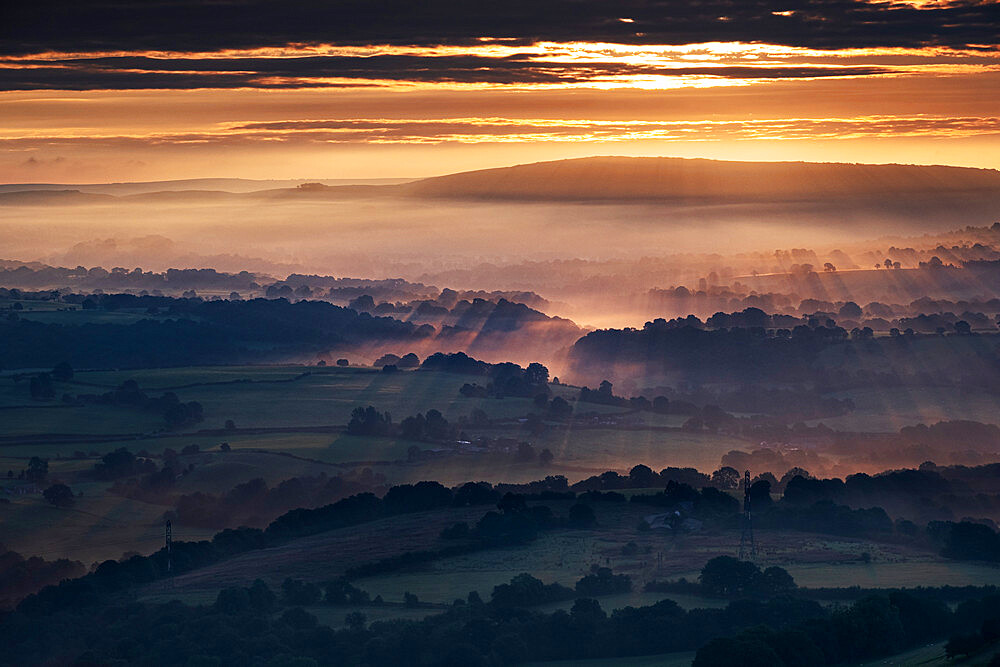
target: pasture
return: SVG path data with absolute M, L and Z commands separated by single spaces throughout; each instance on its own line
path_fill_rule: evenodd
M 948 387 L 903 387 L 889 389 L 859 389 L 831 394 L 836 398 L 853 400 L 856 408 L 844 416 L 814 420 L 809 424 L 822 423 L 836 430 L 860 432 L 897 432 L 901 427 L 923 423 L 928 425 L 945 420 L 969 420 L 996 424 L 1000 410 L 1000 395 L 972 389 L 964 393 Z

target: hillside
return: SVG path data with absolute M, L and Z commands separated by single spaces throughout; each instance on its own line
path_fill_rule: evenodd
M 1000 197 L 1000 171 L 939 166 L 849 164 L 792 162 L 735 162 L 700 159 L 609 157 L 594 157 L 531 164 L 468 172 L 421 180 L 394 187 L 401 193 L 413 196 L 566 200 L 621 199 L 693 199 L 774 200 L 932 194 L 936 196 L 965 193 L 985 194 Z

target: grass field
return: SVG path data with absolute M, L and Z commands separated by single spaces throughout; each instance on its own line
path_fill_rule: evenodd
M 219 428 L 230 418 L 241 428 L 335 425 L 346 424 L 354 407 L 371 405 L 391 413 L 397 422 L 410 415 L 436 408 L 452 421 L 467 416 L 475 409 L 482 409 L 492 419 L 516 419 L 535 409 L 529 399 L 519 398 L 494 399 L 465 398 L 458 393 L 464 383 L 478 381 L 473 377 L 447 373 L 420 371 L 385 374 L 366 368 L 323 368 L 299 366 L 194 367 L 124 371 L 78 371 L 70 383 L 56 383 L 56 393 L 103 393 L 130 379 L 135 380 L 144 391 L 153 395 L 166 390 L 175 391 L 182 401 L 198 401 L 204 406 L 206 419 L 201 428 Z M 59 405 L 30 400 L 26 379 L 16 384 L 11 377 L 0 378 L 0 405 L 46 406 Z M 113 414 L 102 414 L 103 433 L 131 432 L 118 424 Z M 599 412 L 618 411 L 611 407 L 588 404 L 580 409 Z M 578 390 L 568 387 L 553 387 L 554 393 L 573 397 Z M 38 423 L 32 432 L 55 432 Z
M 971 420 L 986 423 L 996 423 L 1000 414 L 1000 395 L 981 392 L 959 393 L 952 389 L 939 387 L 900 387 L 890 390 L 860 389 L 832 394 L 837 398 L 850 398 L 855 404 L 855 410 L 843 416 L 816 420 L 810 423 L 821 422 L 836 430 L 882 432 L 894 432 L 905 426 L 919 423 L 930 424 L 945 420 Z
M 76 406 L 64 406 L 58 402 L 27 407 L 19 407 L 0 410 L 1 436 L 24 436 L 39 434 L 111 435 L 147 433 L 163 427 L 163 417 L 154 413 L 128 408 L 98 405 Z

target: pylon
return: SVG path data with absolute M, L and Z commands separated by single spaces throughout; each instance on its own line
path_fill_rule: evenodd
M 750 490 L 751 482 L 750 471 L 746 469 L 744 480 L 744 504 L 742 532 L 738 556 L 740 560 L 754 561 L 758 555 L 753 533 L 751 507 Z

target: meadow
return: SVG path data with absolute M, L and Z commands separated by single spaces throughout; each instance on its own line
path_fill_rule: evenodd
M 387 374 L 368 367 L 230 366 L 78 371 L 70 382 L 54 382 L 56 393 L 103 393 L 132 378 L 151 396 L 171 390 L 183 401 L 198 401 L 204 406 L 205 421 L 170 431 L 157 413 L 130 407 L 31 400 L 26 383 L 9 374 L 0 378 L 0 486 L 18 486 L 17 479 L 4 481 L 3 471 L 16 475 L 33 455 L 50 459 L 50 480 L 64 480 L 84 495 L 72 511 L 50 507 L 39 495 L 18 497 L 0 509 L 5 522 L 4 541 L 27 552 L 90 560 L 117 557 L 124 551 L 149 552 L 160 545 L 160 518 L 170 507 L 121 498 L 107 493 L 108 483 L 97 483 L 83 475 L 102 455 L 121 447 L 155 456 L 170 448 L 177 452 L 196 445 L 200 453 L 183 457 L 193 469 L 177 481 L 175 493 L 222 493 L 253 478 L 263 478 L 270 486 L 290 477 L 324 474 L 332 476 L 368 467 L 394 485 L 432 479 L 452 486 L 470 481 L 521 483 L 561 474 L 572 482 L 611 469 L 625 472 L 639 462 L 657 470 L 670 466 L 714 470 L 729 450 L 749 450 L 757 444 L 729 435 L 679 429 L 684 416 L 642 413 L 623 426 L 577 422 L 550 425 L 540 433 L 530 433 L 518 419 L 537 408 L 526 398 L 466 398 L 458 390 L 476 377 L 423 370 Z M 547 448 L 555 457 L 549 465 L 499 452 L 455 453 L 443 445 L 395 438 L 349 435 L 342 431 L 354 407 L 370 405 L 390 412 L 395 420 L 436 407 L 455 423 L 480 409 L 492 420 L 490 426 L 466 427 L 469 438 L 479 435 L 530 442 L 537 452 Z M 860 418 L 884 419 L 885 399 L 893 410 L 905 410 L 908 393 L 900 392 L 890 396 L 855 394 Z M 622 413 L 621 408 L 574 401 L 580 389 L 564 385 L 551 388 L 583 412 Z M 929 390 L 918 399 L 929 404 L 947 399 L 947 393 Z M 482 579 L 489 587 L 510 576 L 504 568 Z M 179 524 L 174 529 L 195 537 L 201 530 Z M 412 447 L 433 452 L 409 461 Z M 533 561 L 530 571 L 558 570 Z M 227 419 L 235 421 L 235 431 L 223 428 Z M 395 583 L 386 593 L 400 593 Z M 56 531 L 39 527 L 57 525 Z

